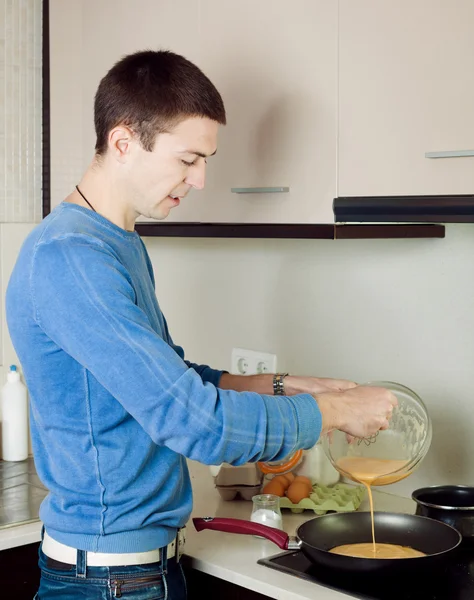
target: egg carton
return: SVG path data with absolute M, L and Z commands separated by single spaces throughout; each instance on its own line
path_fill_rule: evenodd
M 326 486 L 319 484 L 313 485 L 313 490 L 308 499 L 304 498 L 297 504 L 292 503 L 287 497 L 280 497 L 280 508 L 286 508 L 290 510 L 294 513 L 301 513 L 308 509 L 318 515 L 322 515 L 328 512 L 347 512 L 354 511 L 358 509 L 365 495 L 366 491 L 365 486 L 355 486 L 342 483 L 339 483 L 332 486 Z
M 261 485 L 263 478 L 263 474 L 259 469 L 256 464 L 250 463 L 238 466 L 234 466 L 224 463 L 220 467 L 214 481 L 217 487 L 242 486 L 257 486 Z
M 235 499 L 239 496 L 244 500 L 251 501 L 254 496 L 260 494 L 260 485 L 254 486 L 239 485 L 235 486 L 221 486 L 217 485 L 215 486 L 219 493 L 221 497 L 224 501 L 231 501 Z

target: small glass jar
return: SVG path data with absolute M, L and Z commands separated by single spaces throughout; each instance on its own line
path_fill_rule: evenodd
M 280 507 L 280 497 L 272 494 L 261 494 L 252 497 L 253 506 L 250 519 L 251 521 L 279 529 L 283 529 L 282 522 L 282 517 Z

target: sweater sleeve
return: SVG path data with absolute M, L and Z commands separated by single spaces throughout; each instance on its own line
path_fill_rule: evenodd
M 36 246 L 30 284 L 36 322 L 48 338 L 80 364 L 107 390 L 142 427 L 156 444 L 166 446 L 178 453 L 206 464 L 228 463 L 237 465 L 260 460 L 279 460 L 299 448 L 311 448 L 316 442 L 321 432 L 321 414 L 313 397 L 306 394 L 288 397 L 278 397 L 220 389 L 211 383 L 204 381 L 195 369 L 189 367 L 173 348 L 154 331 L 145 312 L 136 303 L 135 291 L 128 272 L 109 247 L 78 233 Z

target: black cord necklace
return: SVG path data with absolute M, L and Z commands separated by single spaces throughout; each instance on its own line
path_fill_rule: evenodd
M 89 206 L 94 212 L 97 212 L 90 202 L 87 199 L 81 191 L 78 186 L 79 185 L 75 185 L 76 189 L 78 192 Z

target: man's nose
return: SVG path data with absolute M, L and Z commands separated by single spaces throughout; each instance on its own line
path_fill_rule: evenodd
M 186 178 L 184 183 L 186 183 L 194 188 L 199 190 L 203 189 L 205 185 L 206 165 L 205 160 L 200 161 L 190 169 Z

